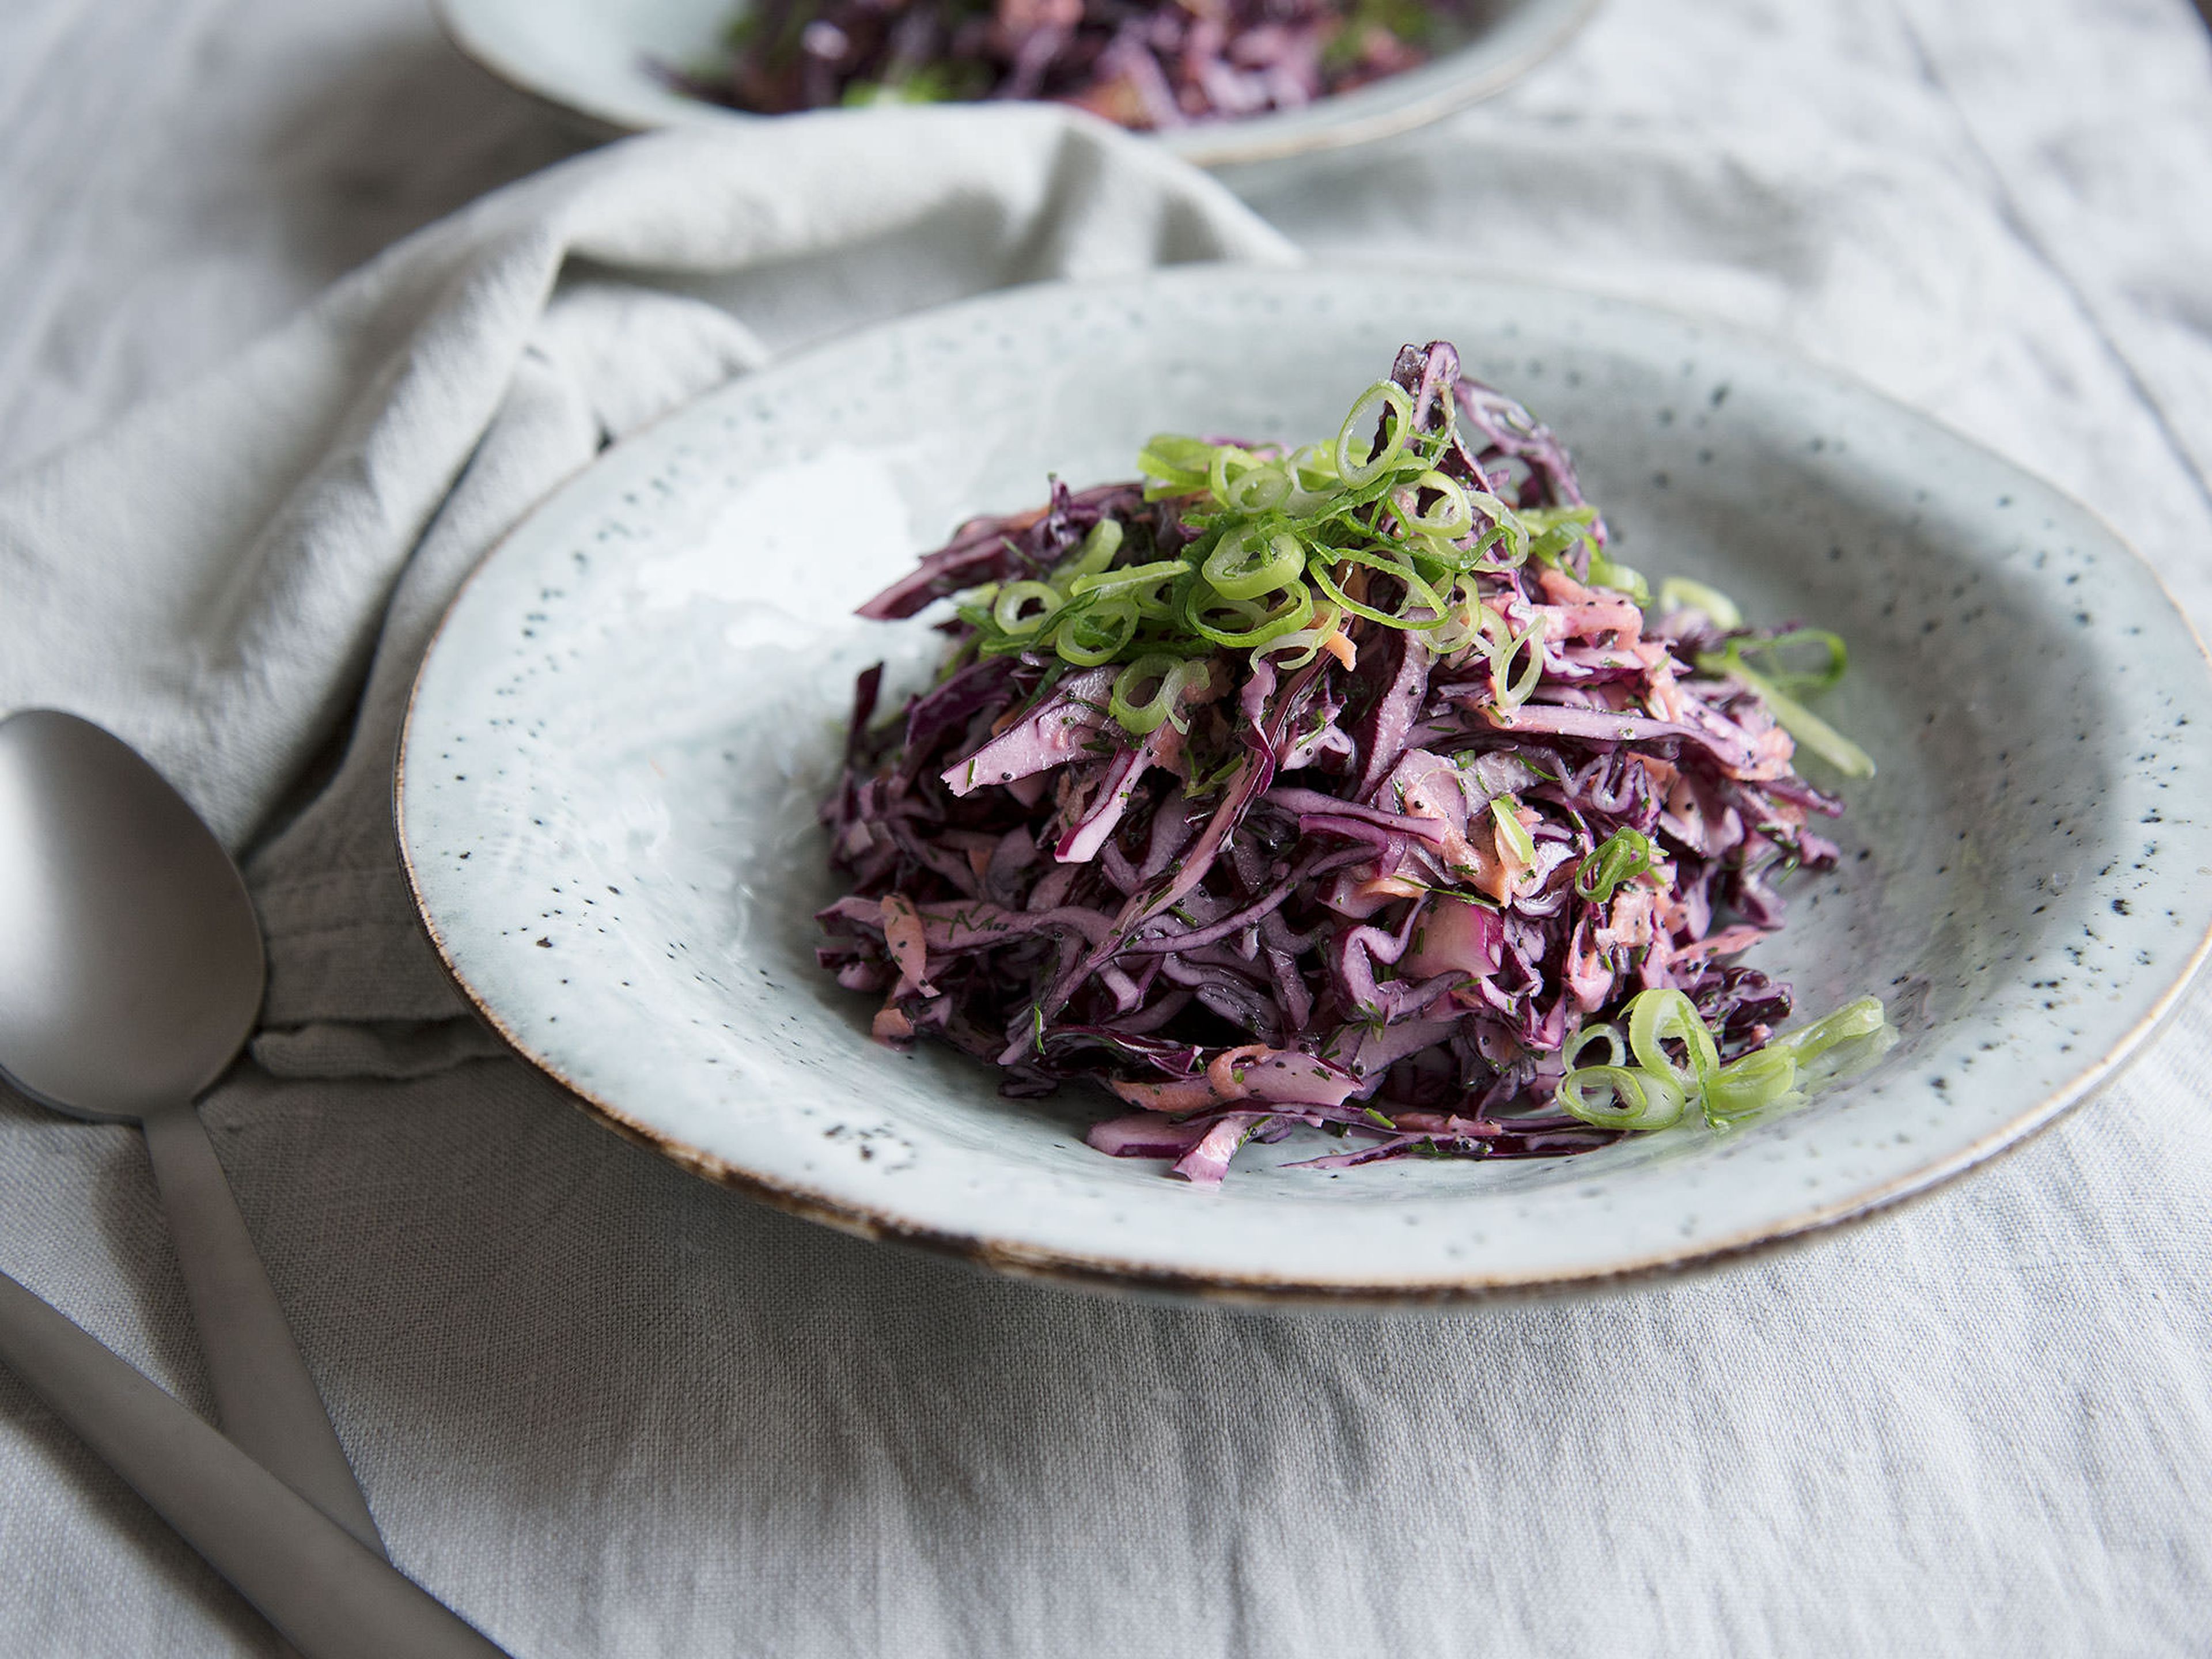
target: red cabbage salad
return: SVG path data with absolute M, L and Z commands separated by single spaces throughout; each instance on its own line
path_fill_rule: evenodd
M 672 76 L 686 92 L 767 114 L 839 106 L 994 99 L 1043 99 L 1073 103 L 1130 129 L 1159 130 L 1297 107 L 1419 65 L 1466 31 L 1468 0 L 762 0 L 730 26 L 731 62 L 714 72 Z
M 882 665 L 860 675 L 842 777 L 820 811 L 847 895 L 821 912 L 821 962 L 846 988 L 881 999 L 873 1033 L 896 1048 L 927 1036 L 992 1063 L 1014 1097 L 1090 1079 L 1123 1107 L 1087 1137 L 1102 1153 L 1165 1158 L 1194 1183 L 1218 1185 L 1239 1147 L 1316 1126 L 1344 1146 L 1308 1164 L 1333 1170 L 1401 1157 L 1519 1158 L 1571 1155 L 1698 1116 L 1715 1129 L 1802 1097 L 1895 1040 L 1870 996 L 1789 1031 L 1790 989 L 1734 957 L 1782 925 L 1784 878 L 1834 868 L 1838 849 L 1810 826 L 1842 806 L 1792 768 L 1800 746 L 1847 779 L 1872 774 L 1869 757 L 1798 701 L 1842 676 L 1843 641 L 1818 629 L 1754 629 L 1723 593 L 1684 580 L 1648 585 L 1607 555 L 1607 532 L 1558 439 L 1513 399 L 1464 374 L 1451 344 L 1402 349 L 1389 377 L 1359 394 L 1334 439 L 1298 447 L 1158 435 L 1138 457 L 1141 480 L 1052 493 L 1037 510 L 972 520 L 860 614 L 903 619 L 948 598 L 950 653 L 933 685 L 881 719 Z

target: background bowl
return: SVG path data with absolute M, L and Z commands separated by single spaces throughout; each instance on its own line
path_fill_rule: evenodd
M 459 48 L 495 75 L 583 118 L 601 132 L 629 133 L 670 126 L 763 119 L 671 88 L 654 66 L 707 66 L 726 57 L 723 33 L 744 0 L 435 0 L 441 21 Z M 1435 120 L 1455 108 L 1494 94 L 1559 47 L 1594 10 L 1599 0 L 1482 0 L 1465 44 L 1407 73 L 1299 109 L 1159 133 L 1156 141 L 1182 158 L 1207 167 L 1272 158 L 1374 140 Z
M 1728 331 L 1620 302 L 1438 272 L 1210 267 L 1119 286 L 1036 288 L 922 315 L 738 381 L 615 449 L 544 505 L 488 560 L 457 602 L 421 671 L 398 785 L 403 846 L 423 916 L 455 977 L 509 1041 L 610 1121 L 707 1174 L 833 1224 L 1081 1281 L 1258 1297 L 1439 1298 L 1601 1280 L 1703 1262 L 1827 1224 L 1952 1176 L 2037 1127 L 2109 1075 L 2178 994 L 2212 923 L 2212 733 L 2200 647 L 2148 569 L 2089 512 L 1971 443 L 1850 382 Z M 897 1056 L 867 1040 L 871 1000 L 844 993 L 814 966 L 812 910 L 834 896 L 812 809 L 832 775 L 853 672 L 879 656 L 926 672 L 935 636 L 851 619 L 850 608 L 969 514 L 1035 503 L 1050 471 L 1078 483 L 1127 476 L 1144 437 L 1159 428 L 1299 439 L 1327 432 L 1403 342 L 1453 338 L 1474 373 L 1524 398 L 1567 440 L 1630 564 L 1717 583 L 1755 619 L 1804 618 L 1847 637 L 1854 668 L 1821 711 L 1878 757 L 1879 776 L 1846 787 L 1843 871 L 1792 885 L 1790 926 L 1750 958 L 1794 984 L 1806 1018 L 1870 991 L 1885 998 L 1903 1038 L 1875 1070 L 1808 1104 L 1720 1136 L 1690 1126 L 1557 1162 L 1395 1164 L 1340 1173 L 1280 1169 L 1309 1143 L 1249 1148 L 1218 1194 L 1086 1148 L 1082 1127 L 1116 1108 L 1091 1092 L 1042 1103 L 1000 1099 L 988 1068 L 941 1048 Z

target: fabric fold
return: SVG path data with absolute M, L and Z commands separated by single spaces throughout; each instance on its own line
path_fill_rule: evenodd
M 734 131 L 659 134 L 594 151 L 495 192 L 380 255 L 229 364 L 0 484 L 0 706 L 60 705 L 112 726 L 163 769 L 246 864 L 270 936 L 270 1027 L 279 1031 L 388 1026 L 391 1039 L 316 1037 L 311 1066 L 405 1076 L 471 1044 L 422 1028 L 468 1017 L 422 935 L 396 860 L 390 803 L 392 763 L 415 667 L 453 592 L 496 539 L 608 442 L 788 349 L 927 305 L 1018 283 L 1109 276 L 1188 260 L 1291 260 L 1290 246 L 1210 179 L 1101 123 L 1056 108 L 1015 106 L 818 115 Z M 301 782 L 331 751 L 341 757 L 319 788 Z M 264 1060 L 305 1049 L 268 1037 Z

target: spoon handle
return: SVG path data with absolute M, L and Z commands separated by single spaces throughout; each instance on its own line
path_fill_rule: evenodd
M 11 1278 L 0 1273 L 0 1358 L 308 1659 L 505 1659 L 501 1650 L 342 1529 L 163 1390 Z
M 148 1113 L 143 1121 L 144 1136 L 201 1341 L 223 1431 L 247 1455 L 300 1493 L 369 1550 L 383 1553 L 376 1526 L 258 1257 L 198 1110 L 187 1103 Z

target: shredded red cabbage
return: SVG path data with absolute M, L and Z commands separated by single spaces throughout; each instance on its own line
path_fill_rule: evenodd
M 1193 1182 L 1217 1183 L 1238 1146 L 1304 1122 L 1347 1137 L 1333 1168 L 1412 1155 L 1523 1158 L 1578 1153 L 1679 1117 L 1686 1095 L 1717 1124 L 1777 1098 L 1870 1002 L 1768 1048 L 1791 1007 L 1789 988 L 1729 958 L 1782 924 L 1781 878 L 1834 866 L 1838 849 L 1807 826 L 1840 804 L 1792 771 L 1792 739 L 1736 665 L 1777 637 L 1744 629 L 1723 597 L 1664 609 L 1606 554 L 1607 537 L 1558 441 L 1516 402 L 1463 375 L 1443 342 L 1406 349 L 1330 453 L 1157 438 L 1146 453 L 1150 480 L 1073 492 L 1059 483 L 1038 511 L 973 520 L 861 613 L 889 620 L 958 594 L 951 660 L 935 685 L 879 721 L 880 669 L 860 678 L 843 776 L 821 811 L 848 895 L 822 912 L 822 963 L 848 988 L 882 999 L 875 1034 L 896 1047 L 927 1036 L 997 1066 L 1012 1096 L 1091 1079 L 1132 1109 L 1091 1132 L 1101 1152 L 1170 1158 Z M 1245 605 L 1283 620 L 1257 648 L 1192 632 L 1234 606 L 1207 580 L 1279 582 Z M 1103 615 L 1127 621 L 1110 661 L 1081 666 L 1113 641 Z
M 842 105 L 998 99 L 1041 99 L 1070 102 L 1131 129 L 1158 130 L 1297 107 L 1420 64 L 1462 31 L 1473 9 L 1468 0 L 763 0 L 731 26 L 732 61 L 714 73 L 675 73 L 670 77 L 689 92 L 745 109 L 774 114 Z

